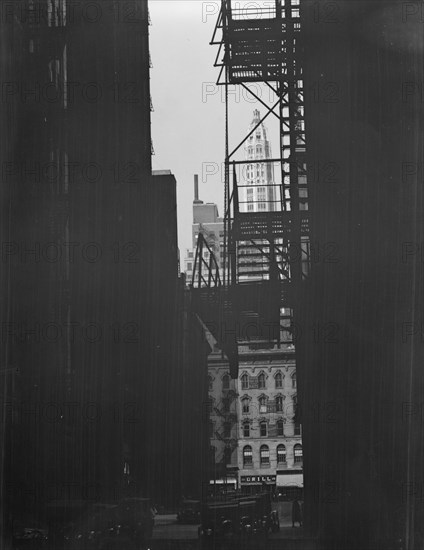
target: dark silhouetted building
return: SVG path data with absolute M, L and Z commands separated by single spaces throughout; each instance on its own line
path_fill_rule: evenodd
M 147 1 L 126 3 L 105 1 L 89 5 L 61 0 L 24 0 L 1 5 L 1 78 L 6 84 L 0 106 L 2 119 L 1 168 L 2 290 L 1 294 L 3 399 L 2 406 L 2 516 L 6 535 L 13 522 L 49 521 L 52 511 L 67 507 L 67 503 L 115 500 L 127 495 L 147 495 L 158 501 L 177 501 L 185 483 L 200 487 L 202 458 L 201 415 L 188 427 L 187 419 L 201 409 L 206 385 L 206 358 L 201 327 L 187 311 L 183 280 L 179 277 L 176 214 L 176 180 L 169 171 L 151 172 L 151 151 L 148 28 Z M 190 453 L 183 456 L 182 445 L 185 441 Z

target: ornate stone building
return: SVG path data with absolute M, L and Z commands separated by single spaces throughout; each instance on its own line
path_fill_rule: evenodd
M 216 466 L 211 472 L 211 483 L 231 489 L 239 489 L 244 493 L 251 493 L 264 488 L 273 492 L 280 492 L 288 497 L 298 492 L 303 485 L 303 455 L 297 396 L 297 383 L 294 350 L 290 345 L 277 349 L 253 349 L 254 345 L 245 345 L 240 348 L 241 359 L 238 379 L 230 379 L 228 364 L 218 350 L 209 356 L 209 435 L 211 443 L 211 460 Z

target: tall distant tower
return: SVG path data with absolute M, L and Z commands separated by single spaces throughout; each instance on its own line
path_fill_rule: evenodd
M 271 145 L 268 139 L 267 129 L 263 123 L 259 124 L 261 119 L 259 110 L 255 109 L 253 113 L 253 118 L 250 124 L 248 131 L 250 135 L 244 146 L 246 160 L 252 160 L 252 164 L 246 164 L 244 176 L 245 186 L 240 188 L 240 211 L 245 212 L 271 211 L 276 209 L 276 199 L 274 173 L 274 168 L 271 162 L 265 161 L 272 158 L 271 151 Z

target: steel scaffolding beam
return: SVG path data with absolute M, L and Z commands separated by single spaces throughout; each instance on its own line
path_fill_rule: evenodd
M 296 307 L 299 285 L 308 274 L 311 255 L 309 232 L 308 196 L 305 157 L 306 149 L 301 52 L 298 43 L 300 28 L 300 11 L 299 0 L 275 0 L 274 5 L 265 7 L 240 7 L 240 3 L 229 0 L 223 0 L 211 43 L 219 46 L 215 64 L 220 69 L 217 84 L 225 87 L 226 107 L 226 137 L 224 208 L 224 262 L 223 287 L 211 283 L 214 277 L 197 277 L 197 299 L 203 302 L 204 316 L 235 330 L 230 349 L 234 360 L 229 363 L 233 378 L 238 374 L 237 346 L 244 338 L 236 331 L 244 322 L 257 323 L 261 339 L 265 337 L 263 327 L 278 326 L 277 334 L 268 332 L 268 340 L 281 345 L 281 332 L 292 332 L 293 319 L 287 324 L 287 312 Z M 280 141 L 277 155 L 273 159 L 263 158 L 263 164 L 278 163 L 281 183 L 272 183 L 274 200 L 267 202 L 265 211 L 241 212 L 238 190 L 246 186 L 243 181 L 237 181 L 236 167 L 243 164 L 256 164 L 257 160 L 240 161 L 235 158 L 236 153 L 270 114 L 278 119 Z M 228 94 L 230 85 L 240 86 L 251 93 L 267 110 L 236 147 L 229 149 L 230 126 Z M 276 101 L 269 106 L 246 85 L 254 82 L 263 84 L 275 94 Z M 224 342 L 217 329 L 214 334 L 219 344 Z M 212 314 L 210 308 L 219 304 L 220 312 Z M 209 289 L 206 296 L 202 286 Z

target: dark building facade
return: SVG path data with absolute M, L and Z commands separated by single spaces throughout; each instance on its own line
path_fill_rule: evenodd
M 170 172 L 151 173 L 151 152 L 148 29 L 147 2 L 98 2 L 91 5 L 60 0 L 2 3 L 2 83 L 2 160 L 1 206 L 2 210 L 2 378 L 5 382 L 2 406 L 2 519 L 9 530 L 13 521 L 28 521 L 38 514 L 45 523 L 55 502 L 116 500 L 125 495 L 146 495 L 158 500 L 176 501 L 183 489 L 184 478 L 200 486 L 200 458 L 193 453 L 183 459 L 181 449 L 185 428 L 180 421 L 189 408 L 201 409 L 206 381 L 206 358 L 200 329 L 195 318 L 186 319 L 184 286 L 178 275 L 175 179 Z M 188 352 L 184 340 L 191 329 L 199 336 Z
M 423 238 L 423 195 L 421 168 L 423 164 L 423 105 L 420 92 L 423 80 L 423 44 L 422 21 L 414 3 L 346 2 L 302 5 L 305 79 L 305 107 L 310 191 L 311 241 L 323 254 L 312 263 L 310 280 L 305 284 L 305 302 L 298 321 L 303 329 L 302 340 L 297 347 L 299 394 L 302 401 L 304 434 L 305 524 L 331 548 L 418 548 L 422 546 L 423 425 L 420 410 L 423 392 L 423 341 L 421 336 L 423 264 L 420 249 Z

